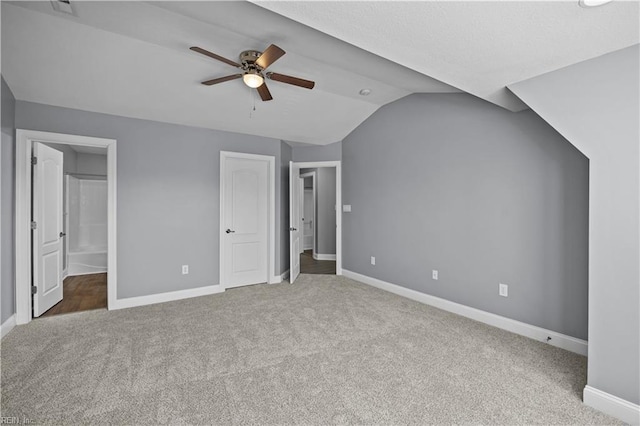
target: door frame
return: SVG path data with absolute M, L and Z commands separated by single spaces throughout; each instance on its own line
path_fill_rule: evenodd
M 300 256 L 304 251 L 304 226 L 303 219 L 304 213 L 303 209 L 304 205 L 304 178 L 298 176 L 299 180 L 299 197 L 300 201 L 299 212 L 299 217 L 300 221 L 299 222 L 298 227 L 301 231 L 300 250 Z
M 225 223 L 225 211 L 224 207 L 225 187 L 225 160 L 229 158 L 235 158 L 255 160 L 266 162 L 268 169 L 267 174 L 268 178 L 267 191 L 268 189 L 267 200 L 268 204 L 267 213 L 267 283 L 272 284 L 281 282 L 281 278 L 275 276 L 275 218 L 275 157 L 273 156 L 226 151 L 220 151 L 220 208 L 219 231 L 219 284 L 223 289 L 227 288 L 224 277 L 226 276 L 226 258 L 224 248 L 223 224 Z
M 115 308 L 117 297 L 117 210 L 116 206 L 117 198 L 116 150 L 117 140 L 109 139 L 21 129 L 16 129 L 15 233 L 16 244 L 15 249 L 15 274 L 16 324 L 28 324 L 32 319 L 31 293 L 32 277 L 31 265 L 32 261 L 31 221 L 32 191 L 31 161 L 33 142 L 100 147 L 107 149 L 108 218 L 108 227 L 107 256 L 108 260 L 107 297 L 107 309 Z
M 320 161 L 316 162 L 293 162 L 298 169 L 306 168 L 336 167 L 336 206 L 335 210 L 336 214 L 336 275 L 342 275 L 342 201 L 342 180 L 341 161 Z
M 313 172 L 309 172 L 299 175 L 303 178 L 312 177 L 312 191 L 313 213 L 313 234 L 312 251 L 312 255 L 315 255 L 316 239 L 316 235 L 317 233 L 315 229 L 316 225 L 316 218 L 317 214 L 316 209 L 317 208 L 316 203 L 316 171 L 311 171 Z M 304 232 L 303 234 L 303 249 L 304 247 Z M 303 199 L 304 197 L 304 184 L 303 186 Z M 304 207 L 304 198 L 302 201 Z

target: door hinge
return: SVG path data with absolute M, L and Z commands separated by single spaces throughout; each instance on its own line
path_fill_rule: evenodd
M 31 163 L 32 165 L 36 165 L 37 163 L 37 157 L 33 156 L 31 158 Z
M 32 296 L 33 295 L 37 294 L 37 286 L 32 286 L 31 289 Z
M 32 221 L 31 224 L 31 229 L 33 230 L 37 229 L 37 223 L 36 221 Z

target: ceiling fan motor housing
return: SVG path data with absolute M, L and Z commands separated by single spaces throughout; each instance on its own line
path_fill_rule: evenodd
M 247 50 L 240 53 L 239 58 L 244 69 L 255 69 L 261 72 L 262 68 L 258 66 L 255 62 L 260 56 L 262 52 L 254 50 Z

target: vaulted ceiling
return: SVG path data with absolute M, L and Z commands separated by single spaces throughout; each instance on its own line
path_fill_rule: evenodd
M 381 106 L 409 94 L 419 92 L 467 92 L 515 112 L 526 107 L 505 88 L 509 84 L 638 43 L 638 3 L 617 1 L 597 8 L 582 9 L 575 0 L 546 2 L 261 2 L 257 5 L 246 2 L 73 2 L 74 15 L 54 11 L 50 2 L 2 2 L 2 73 L 17 99 L 111 114 L 259 135 L 295 142 L 323 144 L 339 141 Z M 264 102 L 239 79 L 210 87 L 198 84 L 204 80 L 236 73 L 236 69 L 188 50 L 194 44 L 236 61 L 241 50 L 262 50 L 273 42 L 288 52 L 271 67 L 273 71 L 317 81 L 312 91 L 268 81 L 274 101 Z M 360 96 L 360 89 L 371 89 L 370 96 Z
M 361 2 L 357 1 L 318 2 L 254 1 L 261 6 L 364 49 L 513 111 L 524 109 L 525 105 L 506 89 L 507 85 L 639 43 L 639 2 L 619 0 L 599 7 L 582 8 L 578 0 L 530 1 L 456 1 Z

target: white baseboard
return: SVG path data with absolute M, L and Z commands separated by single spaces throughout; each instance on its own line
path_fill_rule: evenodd
M 287 279 L 288 279 L 289 275 L 289 269 L 282 274 L 280 275 L 276 275 L 274 280 L 268 283 L 270 284 L 277 284 L 281 283 Z
M 583 394 L 583 400 L 584 404 L 611 416 L 615 417 L 620 420 L 631 425 L 640 425 L 640 406 L 600 390 L 587 385 L 584 389 Z
M 280 275 L 276 275 L 273 279 L 266 283 L 269 284 L 278 284 L 282 282 L 282 276 Z
M 314 252 L 313 257 L 315 260 L 330 260 L 335 261 L 336 259 L 336 254 L 326 254 L 315 253 Z
M 583 340 L 501 316 L 423 293 L 360 274 L 344 269 L 342 270 L 344 276 L 386 291 L 466 317 L 499 328 L 573 352 L 587 357 L 588 342 Z M 552 339 L 547 341 L 548 336 Z
M 282 280 L 281 275 L 273 275 L 268 279 L 267 284 L 277 284 L 281 283 Z
M 3 323 L 0 326 L 0 339 L 4 338 L 16 325 L 16 316 L 15 314 L 10 317 Z
M 88 272 L 72 273 L 74 274 L 68 273 L 65 277 L 65 278 L 68 277 L 81 276 L 99 274 L 108 273 L 108 270 L 104 269 L 106 270 L 92 271 Z
M 117 299 L 114 304 L 110 305 L 108 309 L 114 310 L 148 305 L 167 302 L 202 296 L 220 293 L 224 292 L 225 290 L 221 285 L 212 285 L 210 286 L 200 287 L 192 289 L 183 290 L 163 293 L 145 296 L 134 297 L 122 299 Z

